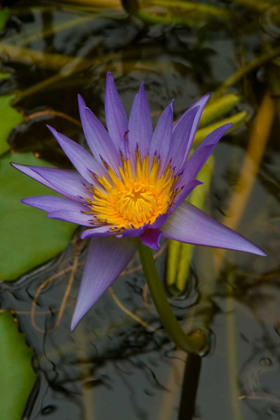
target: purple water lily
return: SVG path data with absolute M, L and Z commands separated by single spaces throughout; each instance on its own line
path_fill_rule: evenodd
M 205 95 L 189 108 L 173 126 L 172 102 L 167 106 L 161 115 L 154 131 L 143 82 L 135 97 L 128 121 L 122 102 L 116 89 L 112 75 L 108 72 L 106 84 L 105 111 L 108 132 L 87 106 L 82 98 L 78 97 L 80 114 L 84 133 L 92 154 L 73 141 L 49 127 L 54 136 L 74 166 L 77 170 L 66 170 L 13 164 L 14 167 L 65 197 L 51 196 L 26 197 L 21 202 L 48 212 L 48 218 L 58 219 L 88 227 L 81 235 L 82 239 L 90 238 L 87 259 L 71 326 L 72 330 L 91 307 L 111 285 L 134 256 L 141 241 L 150 248 L 159 249 L 161 237 L 194 244 L 243 251 L 263 256 L 264 252 L 245 238 L 214 220 L 185 200 L 192 190 L 200 184 L 195 178 L 218 142 L 232 124 L 226 124 L 209 134 L 192 155 L 188 158 L 203 109 L 210 95 Z

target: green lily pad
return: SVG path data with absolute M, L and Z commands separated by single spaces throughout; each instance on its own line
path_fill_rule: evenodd
M 7 73 L 0 72 L 0 80 L 6 79 L 10 77 L 10 75 L 11 74 Z
M 3 8 L 0 12 L 0 30 L 3 30 L 10 15 L 10 9 L 8 8 Z
M 26 344 L 23 334 L 19 333 L 16 325 L 10 313 L 0 313 L 0 361 L 0 375 L 1 379 L 0 384 L 0 396 L 1 420 L 21 420 L 28 397 L 34 385 L 36 377 L 31 365 L 32 351 Z
M 22 274 L 28 271 L 52 258 L 64 249 L 70 240 L 77 225 L 55 220 L 48 219 L 45 212 L 30 207 L 21 203 L 20 200 L 26 197 L 49 194 L 54 194 L 51 190 L 13 168 L 9 163 L 12 162 L 29 165 L 46 166 L 52 166 L 44 161 L 36 158 L 30 153 L 24 154 L 10 154 L 0 159 L 0 195 L 1 199 L 0 212 L 0 230 L 1 234 L 0 245 L 0 279 L 9 280 L 14 280 Z
M 9 150 L 11 148 L 7 142 L 7 140 L 12 131 L 14 127 L 21 123 L 23 121 L 23 117 L 16 109 L 11 106 L 11 102 L 15 95 L 7 95 L 3 96 L 0 96 L 0 115 L 4 116 L 1 120 L 0 141 L 0 155 Z M 1 78 L 7 77 L 6 76 Z

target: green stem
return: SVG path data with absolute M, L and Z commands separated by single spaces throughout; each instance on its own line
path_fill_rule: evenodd
M 199 353 L 203 351 L 207 344 L 206 338 L 204 332 L 200 330 L 194 330 L 190 335 L 185 334 L 178 322 L 168 302 L 164 288 L 157 271 L 151 249 L 142 244 L 139 246 L 139 253 L 145 277 L 154 303 L 160 317 L 162 323 L 166 331 L 170 337 L 179 348 L 189 353 Z

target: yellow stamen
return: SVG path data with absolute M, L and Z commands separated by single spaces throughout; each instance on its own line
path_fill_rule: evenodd
M 157 218 L 159 216 L 167 211 L 174 198 L 175 193 L 173 188 L 179 177 L 173 177 L 173 171 L 169 163 L 160 177 L 159 172 L 160 161 L 155 155 L 149 172 L 149 156 L 144 157 L 142 162 L 140 152 L 137 148 L 135 155 L 135 176 L 132 176 L 134 172 L 131 167 L 131 163 L 122 156 L 121 157 L 123 168 L 119 168 L 119 173 L 117 174 L 108 166 L 107 171 L 109 177 L 109 181 L 104 177 L 97 179 L 100 184 L 100 189 L 96 186 L 90 190 L 93 196 L 91 201 L 87 199 L 90 211 L 95 217 L 94 223 L 99 224 L 107 224 L 112 226 L 112 231 L 117 231 L 121 232 L 125 229 L 138 228 L 146 224 L 153 224 Z

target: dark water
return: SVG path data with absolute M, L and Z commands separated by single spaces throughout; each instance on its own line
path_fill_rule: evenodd
M 219 274 L 214 271 L 212 250 L 197 248 L 191 264 L 187 293 L 181 298 L 169 298 L 175 313 L 183 323 L 190 319 L 193 326 L 199 326 L 207 318 L 211 348 L 205 358 L 189 357 L 176 349 L 165 334 L 147 293 L 137 258 L 113 286 L 113 292 L 107 292 L 87 315 L 74 333 L 69 334 L 70 322 L 83 269 L 86 246 L 76 235 L 65 251 L 55 259 L 27 274 L 14 283 L 2 283 L 2 309 L 13 309 L 28 343 L 34 349 L 33 366 L 38 378 L 24 414 L 25 419 L 73 420 L 112 419 L 117 420 L 138 419 L 271 420 L 280 418 L 280 337 L 279 218 L 279 128 L 280 114 L 276 112 L 254 185 L 236 229 L 263 247 L 269 256 L 264 259 L 231 251 L 225 255 Z M 14 2 L 14 10 L 2 38 L 2 42 L 23 48 L 47 53 L 40 62 L 26 64 L 24 50 L 15 54 L 2 52 L 3 66 L 13 73 L 12 79 L 2 84 L 1 92 L 17 92 L 15 105 L 27 115 L 47 111 L 27 121 L 12 133 L 10 140 L 13 150 L 20 152 L 31 151 L 60 167 L 71 167 L 45 126 L 46 122 L 84 146 L 84 139 L 79 125 L 52 114 L 49 110 L 65 113 L 78 120 L 77 93 L 81 94 L 98 117 L 104 122 L 103 100 L 106 73 L 109 69 L 114 75 L 117 86 L 128 112 L 139 83 L 144 80 L 155 123 L 161 110 L 175 97 L 174 112 L 176 119 L 199 96 L 209 91 L 214 91 L 245 62 L 250 62 L 262 53 L 279 45 L 280 30 L 275 20 L 274 5 L 261 12 L 230 1 L 208 1 L 211 5 L 234 12 L 234 19 L 227 21 L 214 17 L 204 20 L 197 26 L 169 24 L 143 23 L 139 18 L 128 16 L 113 0 L 110 8 L 81 7 L 66 7 L 66 3 Z M 266 92 L 273 92 L 279 109 L 279 101 L 271 83 L 271 71 L 280 82 L 280 64 L 270 62 L 256 68 L 229 90 L 242 94 L 242 100 L 233 111 L 248 110 L 251 120 L 224 138 L 215 152 L 215 168 L 207 201 L 207 212 L 220 221 L 224 219 L 245 156 L 254 120 Z M 73 283 L 63 315 L 55 328 L 61 303 L 72 275 Z M 164 279 L 167 253 L 165 248 L 157 260 L 160 272 Z M 85 19 L 65 29 L 64 23 L 78 19 Z M 49 278 L 54 278 L 38 293 L 40 285 Z M 78 270 L 72 271 L 75 258 L 78 262 Z M 123 306 L 137 318 L 125 312 Z M 172 15 L 179 11 L 166 11 Z M 139 319 L 150 326 L 140 324 Z

